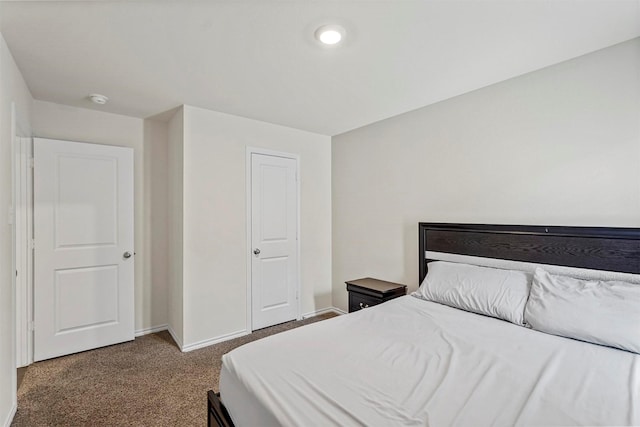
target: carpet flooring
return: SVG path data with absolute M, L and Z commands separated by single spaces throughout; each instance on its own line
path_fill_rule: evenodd
M 205 426 L 207 418 L 207 390 L 213 389 L 217 391 L 222 355 L 243 344 L 270 335 L 331 317 L 336 314 L 327 314 L 299 321 L 290 322 L 257 331 L 249 335 L 186 353 L 180 352 L 167 331 L 139 337 L 133 341 L 36 363 L 28 366 L 18 393 L 18 409 L 12 427 L 52 426 Z

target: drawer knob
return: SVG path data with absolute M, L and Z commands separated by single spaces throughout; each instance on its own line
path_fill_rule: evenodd
M 369 306 L 368 304 L 364 304 L 361 302 L 360 301 L 359 306 L 361 309 L 368 308 Z

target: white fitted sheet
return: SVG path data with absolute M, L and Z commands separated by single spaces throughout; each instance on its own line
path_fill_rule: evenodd
M 320 322 L 255 341 L 224 355 L 220 384 L 222 399 L 237 426 L 278 424 L 292 426 L 365 425 L 369 426 L 534 425 L 640 425 L 640 356 L 633 353 L 545 334 L 500 320 L 405 296 L 365 310 Z

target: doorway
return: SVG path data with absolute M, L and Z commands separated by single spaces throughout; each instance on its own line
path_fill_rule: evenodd
M 298 157 L 292 154 L 247 148 L 247 166 L 248 246 L 249 250 L 248 275 L 248 328 L 255 330 L 300 318 L 299 297 L 300 282 L 299 269 L 299 206 Z
M 38 361 L 134 339 L 134 291 L 133 152 L 132 148 L 34 138 L 34 360 Z

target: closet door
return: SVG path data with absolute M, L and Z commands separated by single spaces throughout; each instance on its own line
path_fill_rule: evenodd
M 298 262 L 297 217 L 298 202 L 297 197 L 297 163 L 295 159 L 253 153 L 251 159 L 252 174 L 251 179 L 251 222 L 252 260 L 251 273 L 252 325 L 253 330 L 296 319 L 298 315 Z

